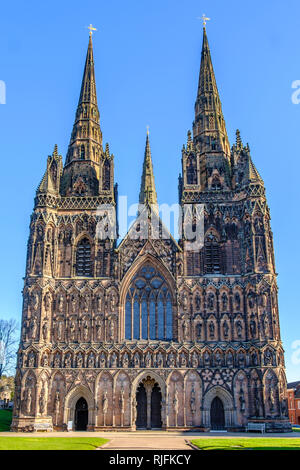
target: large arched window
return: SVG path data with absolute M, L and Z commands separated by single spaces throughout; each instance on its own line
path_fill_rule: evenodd
M 125 338 L 131 340 L 149 339 L 156 340 L 172 340 L 172 335 L 173 324 L 172 317 L 172 306 L 171 295 L 168 285 L 163 277 L 155 268 L 150 265 L 144 265 L 138 272 L 132 280 L 126 296 L 125 313 Z
M 91 251 L 90 241 L 86 238 L 84 238 L 78 243 L 77 247 L 76 256 L 76 275 L 78 276 L 91 277 L 92 275 Z

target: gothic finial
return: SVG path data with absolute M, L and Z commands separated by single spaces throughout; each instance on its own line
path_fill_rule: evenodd
M 53 156 L 57 156 L 58 154 L 58 148 L 57 144 L 55 144 L 53 152 Z
M 237 128 L 236 133 L 236 147 L 240 149 L 242 148 L 242 140 L 240 134 L 240 132 Z

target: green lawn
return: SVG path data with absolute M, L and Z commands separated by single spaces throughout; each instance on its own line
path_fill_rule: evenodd
M 101 446 L 108 441 L 107 439 L 90 437 L 82 438 L 71 437 L 67 438 L 43 437 L 0 437 L 0 450 L 95 450 L 96 448 Z
M 12 419 L 12 411 L 10 410 L 0 410 L 0 432 L 3 432 L 10 431 L 10 426 Z
M 195 445 L 201 450 L 300 450 L 300 439 L 296 438 L 235 438 L 213 439 L 204 439 L 197 439 L 190 441 Z

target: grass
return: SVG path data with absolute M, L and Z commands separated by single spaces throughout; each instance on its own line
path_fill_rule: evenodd
M 201 450 L 300 450 L 300 438 L 235 438 L 213 439 L 197 439 L 190 441 Z
M 94 450 L 109 441 L 103 438 L 84 438 L 68 437 L 70 438 L 40 437 L 0 437 L 0 450 Z
M 0 412 L 0 432 L 5 432 L 10 431 L 10 427 L 12 419 L 12 410 L 1 409 Z
M 292 428 L 293 432 L 300 432 L 300 428 L 296 428 L 294 427 Z

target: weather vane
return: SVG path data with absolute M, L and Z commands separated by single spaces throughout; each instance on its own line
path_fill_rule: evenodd
M 91 37 L 93 33 L 93 31 L 97 31 L 98 30 L 94 27 L 93 26 L 91 23 L 87 28 L 91 31 L 89 33 Z
M 203 27 L 205 28 L 206 24 L 206 22 L 210 20 L 211 19 L 205 16 L 207 15 L 203 14 L 202 17 L 198 17 L 197 19 L 201 19 L 203 23 Z

